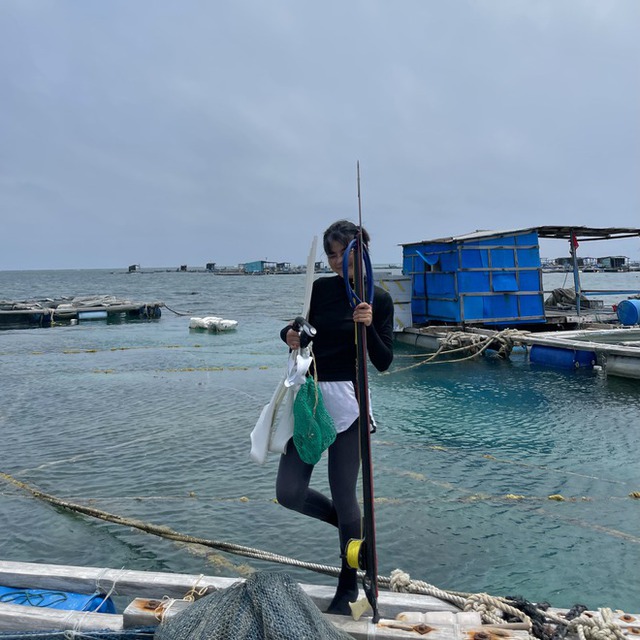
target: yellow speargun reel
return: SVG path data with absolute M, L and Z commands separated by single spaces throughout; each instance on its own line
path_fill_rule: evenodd
M 345 550 L 345 558 L 349 568 L 365 570 L 366 568 L 366 556 L 365 541 L 361 539 L 350 539 L 347 543 Z

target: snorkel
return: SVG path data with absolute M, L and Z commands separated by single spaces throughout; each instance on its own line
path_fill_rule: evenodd
M 359 248 L 362 255 L 362 262 L 364 265 L 366 288 L 366 302 L 372 305 L 374 294 L 374 287 L 372 267 L 369 254 L 366 247 L 359 237 L 357 237 L 350 241 L 343 255 L 343 278 L 345 282 L 346 290 L 351 307 L 355 309 L 357 305 L 363 302 L 356 291 L 351 285 L 349 277 L 349 260 L 351 252 L 355 251 L 357 257 Z M 361 290 L 360 295 L 365 295 Z

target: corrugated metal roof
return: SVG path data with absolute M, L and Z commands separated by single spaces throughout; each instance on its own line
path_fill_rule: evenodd
M 618 239 L 628 237 L 636 237 L 640 236 L 640 228 L 628 228 L 610 227 L 600 228 L 581 226 L 541 226 L 536 228 L 538 232 L 539 237 L 563 239 L 570 240 L 572 232 L 578 240 L 583 241 L 595 240 Z
M 572 234 L 580 241 L 615 239 L 630 237 L 640 237 L 640 228 L 628 228 L 610 227 L 600 228 L 581 226 L 558 226 L 547 225 L 542 226 L 510 230 L 481 230 L 461 235 L 404 243 L 400 246 L 407 246 L 425 243 L 447 243 L 471 241 L 479 239 L 519 235 L 536 231 L 541 238 L 570 239 Z
M 406 243 L 402 243 L 401 247 L 415 244 L 430 243 L 442 243 L 461 242 L 475 240 L 485 238 L 501 237 L 506 236 L 518 235 L 536 230 L 534 228 L 529 229 L 509 230 L 498 231 L 494 230 L 477 230 L 473 232 L 456 236 L 447 237 Z

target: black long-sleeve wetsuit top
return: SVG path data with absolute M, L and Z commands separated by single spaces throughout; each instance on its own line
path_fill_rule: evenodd
M 313 344 L 318 381 L 356 381 L 356 349 L 353 313 L 346 291 L 344 279 L 337 275 L 332 277 L 323 277 L 316 280 L 313 285 L 309 317 L 309 323 L 317 329 Z M 387 370 L 393 359 L 393 304 L 390 294 L 375 285 L 372 307 L 373 313 L 373 322 L 366 330 L 366 338 L 368 355 L 371 362 L 379 371 Z M 285 340 L 289 326 L 283 329 L 281 336 Z

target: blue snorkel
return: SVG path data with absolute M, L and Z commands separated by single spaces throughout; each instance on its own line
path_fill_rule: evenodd
M 357 248 L 358 236 L 348 243 L 343 255 L 343 278 L 345 282 L 346 290 L 349 301 L 352 308 L 363 302 L 351 285 L 349 277 L 349 258 L 352 251 L 355 250 L 357 255 Z M 374 294 L 374 287 L 372 267 L 369 255 L 365 245 L 361 246 L 366 278 L 366 302 L 372 305 Z

